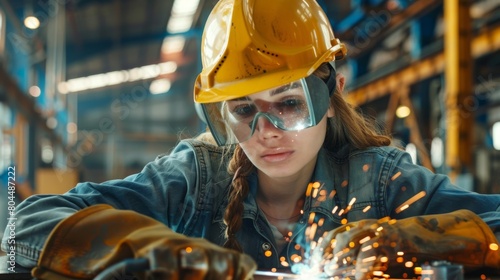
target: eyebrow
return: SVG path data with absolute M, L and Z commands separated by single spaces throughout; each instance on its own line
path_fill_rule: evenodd
M 286 91 L 286 89 L 290 87 L 291 83 L 289 84 L 287 84 L 279 87 L 272 90 L 271 89 L 270 96 L 272 96 L 282 93 Z

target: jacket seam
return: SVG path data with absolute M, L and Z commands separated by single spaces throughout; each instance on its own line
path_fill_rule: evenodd
M 387 152 L 384 148 L 384 153 L 378 153 L 385 157 L 381 168 L 382 170 L 379 180 L 379 184 L 376 186 L 380 189 L 377 190 L 378 198 L 378 203 L 377 207 L 379 212 L 380 217 L 390 216 L 390 210 L 387 204 L 386 195 L 387 197 L 387 189 L 389 186 L 390 175 L 394 169 L 402 154 L 400 150 L 394 149 Z M 381 151 L 381 149 L 377 149 L 377 151 Z

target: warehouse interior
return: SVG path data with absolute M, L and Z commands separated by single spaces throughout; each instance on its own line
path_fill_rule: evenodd
M 133 174 L 158 155 L 168 153 L 179 140 L 197 135 L 206 129 L 195 111 L 193 100 L 193 83 L 201 68 L 200 47 L 203 25 L 216 0 L 15 0 L 0 0 L 0 173 L 5 174 L 14 166 L 19 200 L 33 193 L 62 193 L 81 181 L 100 182 Z M 447 174 L 462 187 L 484 193 L 500 193 L 500 102 L 500 2 L 495 0 L 458 1 L 452 0 L 353 0 L 347 1 L 317 0 L 327 14 L 337 37 L 347 45 L 348 56 L 337 62 L 337 70 L 347 77 L 346 99 L 367 116 L 376 119 L 413 157 L 414 161 L 438 173 Z

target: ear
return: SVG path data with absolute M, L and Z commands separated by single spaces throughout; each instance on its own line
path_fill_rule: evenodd
M 336 78 L 336 82 L 337 88 L 336 88 L 338 92 L 342 93 L 344 90 L 346 80 L 345 76 L 341 73 L 337 73 Z
M 345 80 L 346 80 L 345 76 L 341 73 L 337 73 L 336 78 L 336 91 L 340 92 L 339 93 L 335 93 L 333 94 L 338 94 L 343 92 L 345 85 Z M 329 106 L 327 113 L 327 117 L 332 118 L 330 117 L 334 117 L 335 114 L 334 109 L 332 106 Z

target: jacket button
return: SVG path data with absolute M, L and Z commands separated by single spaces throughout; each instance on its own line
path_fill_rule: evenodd
M 271 249 L 271 247 L 270 243 L 266 242 L 262 244 L 262 248 L 265 252 L 266 251 Z

